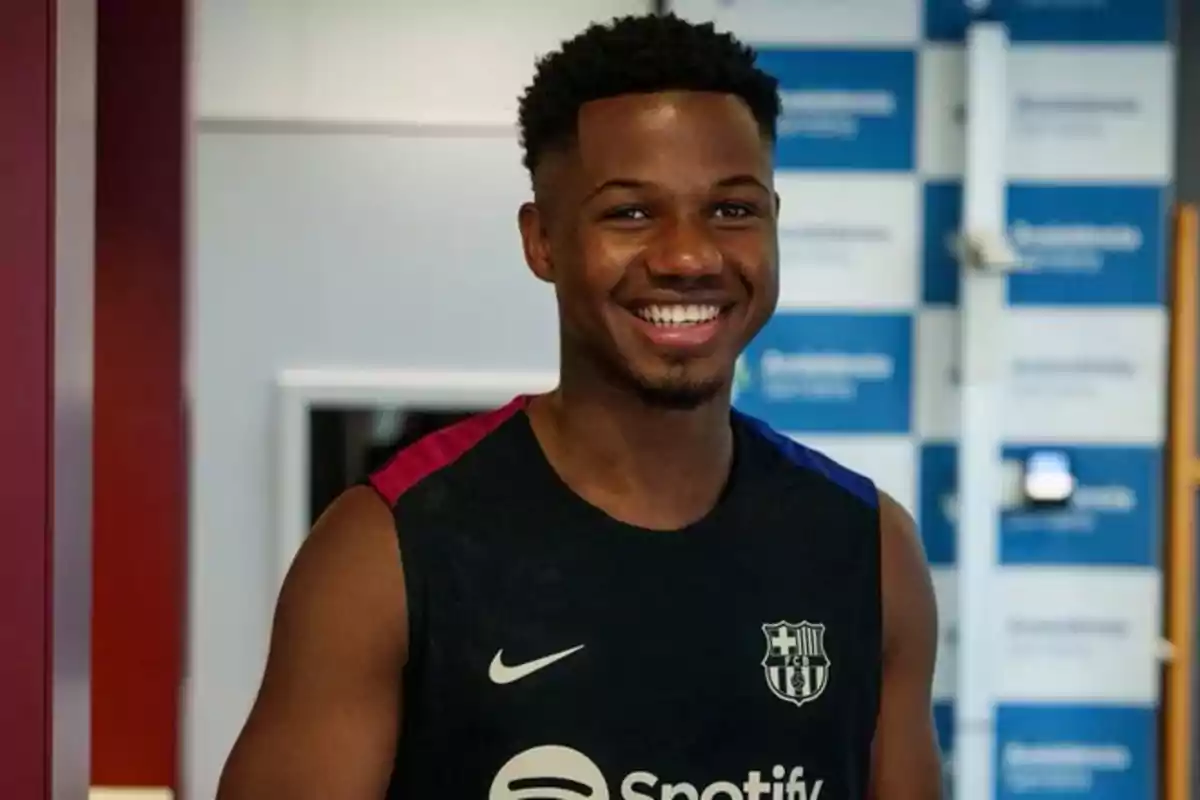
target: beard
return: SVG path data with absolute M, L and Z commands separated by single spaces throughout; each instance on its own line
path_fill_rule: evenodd
M 732 374 L 694 375 L 687 360 L 667 361 L 652 372 L 640 369 L 615 348 L 605 347 L 599 337 L 581 335 L 565 326 L 561 331 L 560 371 L 588 373 L 611 386 L 634 396 L 647 407 L 665 411 L 692 411 L 730 391 Z
M 699 378 L 688 375 L 687 364 L 680 363 L 672 364 L 662 375 L 648 375 L 639 371 L 623 359 L 616 360 L 601 357 L 600 361 L 606 374 L 611 380 L 637 396 L 641 402 L 651 408 L 670 411 L 686 411 L 695 409 L 716 398 L 727 387 L 727 381 L 721 377 Z
M 631 387 L 642 402 L 651 407 L 663 410 L 676 410 L 681 411 L 692 410 L 701 406 L 718 396 L 726 383 L 718 379 L 711 379 L 706 381 L 679 379 L 669 379 L 653 381 L 642 376 L 638 376 L 630 372 L 630 381 Z

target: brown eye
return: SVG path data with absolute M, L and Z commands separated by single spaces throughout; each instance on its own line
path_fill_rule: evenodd
M 606 219 L 620 221 L 641 222 L 649 218 L 649 214 L 644 208 L 635 206 L 624 206 L 617 208 L 608 210 L 602 215 Z
M 714 209 L 714 214 L 722 219 L 735 220 L 746 219 L 757 215 L 757 211 L 753 206 L 742 203 L 720 203 Z

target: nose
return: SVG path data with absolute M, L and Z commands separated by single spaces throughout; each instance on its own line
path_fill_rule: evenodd
M 652 275 L 666 278 L 670 277 L 685 278 L 718 274 L 722 267 L 723 257 L 710 232 L 702 222 L 689 219 L 679 219 L 660 226 L 647 258 L 649 269 Z

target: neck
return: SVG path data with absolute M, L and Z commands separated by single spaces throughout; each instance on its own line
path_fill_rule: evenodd
M 634 394 L 601 380 L 583 382 L 564 379 L 557 390 L 531 403 L 531 419 L 548 458 L 565 482 L 577 493 L 618 519 L 645 527 L 675 528 L 701 518 L 715 505 L 729 477 L 733 449 L 729 396 L 726 392 L 691 410 L 658 409 L 648 405 Z

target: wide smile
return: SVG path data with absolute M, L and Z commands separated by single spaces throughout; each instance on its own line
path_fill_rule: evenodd
M 733 304 L 715 304 L 660 303 L 637 306 L 628 310 L 641 334 L 657 347 L 674 350 L 697 350 L 711 344 L 726 326 Z

